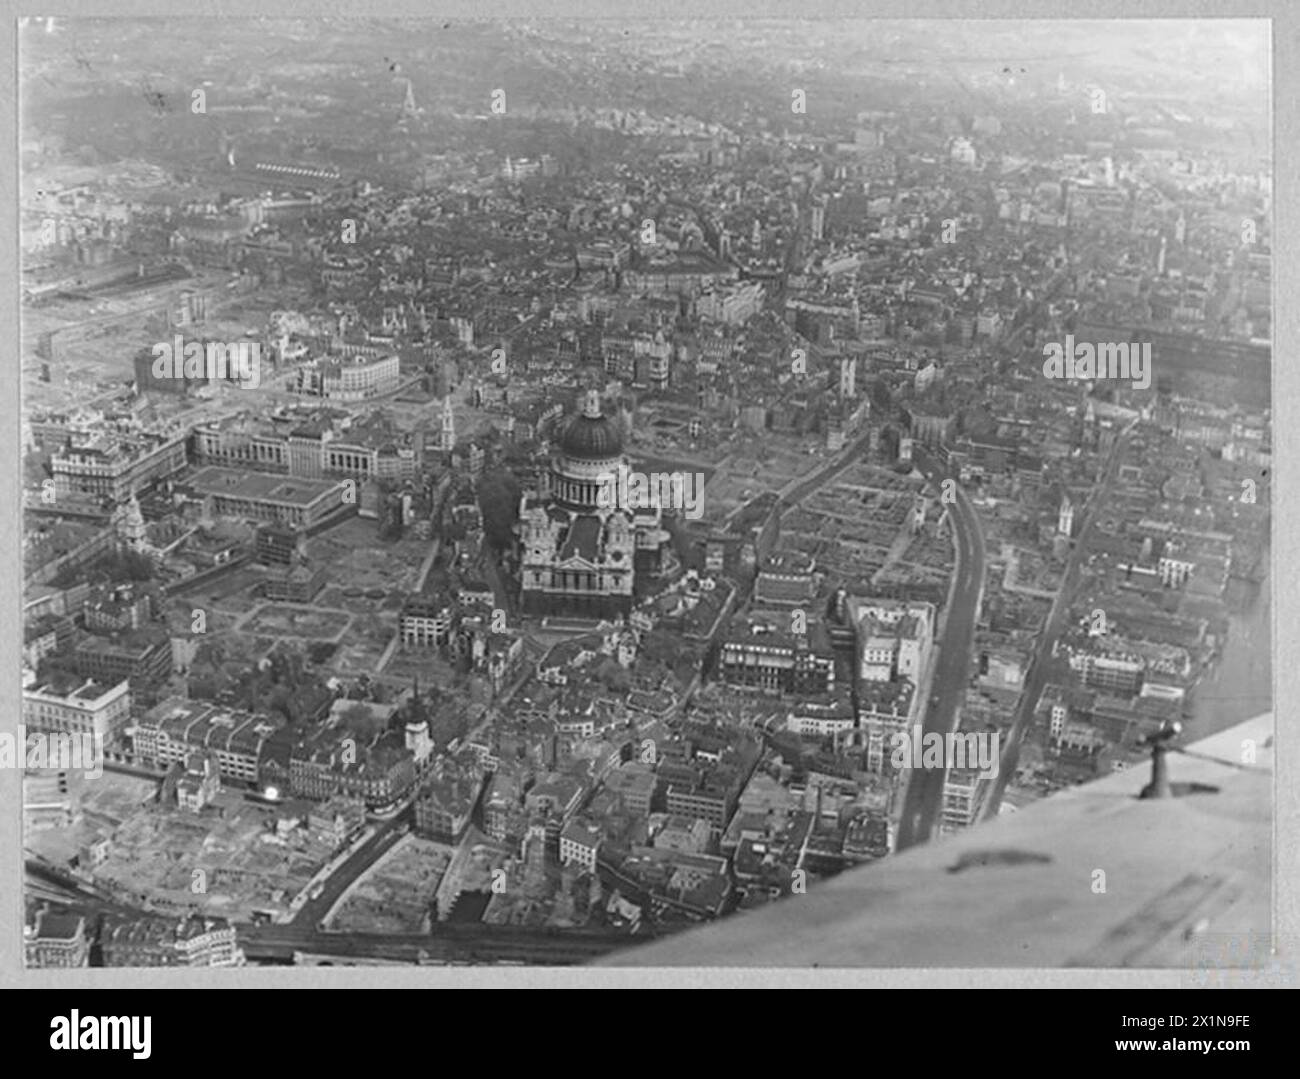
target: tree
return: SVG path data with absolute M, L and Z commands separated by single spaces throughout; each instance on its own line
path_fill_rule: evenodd
M 379 535 L 381 539 L 390 542 L 400 540 L 404 532 L 403 517 L 403 503 L 400 495 L 384 495 Z
M 514 544 L 514 526 L 517 516 L 520 491 L 518 480 L 510 473 L 499 469 L 484 475 L 480 482 L 478 491 L 480 508 L 483 516 L 485 537 L 488 543 L 499 550 L 509 549 Z

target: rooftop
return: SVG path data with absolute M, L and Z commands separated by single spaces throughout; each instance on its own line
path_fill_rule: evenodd
M 1139 800 L 1137 794 L 1150 778 L 1148 766 L 1122 770 L 955 836 L 844 874 L 780 904 L 600 961 L 607 966 L 962 967 L 1216 968 L 1239 965 L 1244 943 L 1270 940 L 1273 717 L 1268 713 L 1169 755 L 1170 780 L 1214 789 L 1172 798 Z M 1245 738 L 1259 747 L 1254 765 L 1238 764 Z M 1104 871 L 1108 891 L 1096 890 L 1097 872 Z M 1268 958 L 1267 946 L 1254 950 L 1256 963 Z
M 305 507 L 313 503 L 338 486 L 336 482 L 304 479 L 210 467 L 198 470 L 190 479 L 190 485 L 202 493 L 244 499 L 275 502 Z

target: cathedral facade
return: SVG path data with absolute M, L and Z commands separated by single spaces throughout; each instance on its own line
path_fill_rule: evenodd
M 634 508 L 610 503 L 611 484 L 627 466 L 620 423 L 604 414 L 598 393 L 588 392 L 582 410 L 561 426 L 551 463 L 535 494 L 523 496 L 519 523 L 522 608 L 528 614 L 607 618 L 628 614 L 632 608 L 638 580 L 659 575 L 669 538 L 658 507 Z

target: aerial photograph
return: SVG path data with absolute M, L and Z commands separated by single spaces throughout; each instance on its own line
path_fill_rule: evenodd
M 1269 21 L 791 18 L 25 17 L 17 20 L 20 352 L 21 726 L 0 736 L 0 763 L 21 775 L 24 968 L 466 967 L 1172 970 L 1188 988 L 1275 973 L 1272 545 L 1272 45 Z

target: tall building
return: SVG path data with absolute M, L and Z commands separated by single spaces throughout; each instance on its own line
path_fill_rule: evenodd
M 775 606 L 812 607 L 816 593 L 816 566 L 814 558 L 805 552 L 795 550 L 759 559 L 757 576 L 754 587 L 754 599 L 757 606 Z
M 131 696 L 129 682 L 121 678 L 112 684 L 101 684 L 90 679 L 69 692 L 61 693 L 50 685 L 34 685 L 25 689 L 23 695 L 23 723 L 31 731 L 88 735 L 109 741 L 126 725 L 130 718 Z
M 191 448 L 195 465 L 207 464 L 265 472 L 275 472 L 314 479 L 337 475 L 361 479 L 378 478 L 403 480 L 414 478 L 423 460 L 424 432 L 420 427 L 407 431 L 379 410 L 363 418 L 352 418 L 346 425 L 329 415 L 313 414 L 305 417 L 296 414 L 265 417 L 246 412 L 195 426 Z
M 1072 535 L 1073 527 L 1074 507 L 1067 493 L 1063 496 L 1058 515 L 1058 533 L 1067 537 Z
M 176 920 L 148 919 L 125 921 L 107 927 L 101 935 L 104 965 L 114 967 L 185 966 L 194 967 L 238 967 L 246 965 L 244 953 L 238 946 L 236 927 L 220 918 L 193 918 Z
M 441 422 L 440 449 L 444 452 L 454 451 L 456 438 L 455 431 L 455 419 L 452 407 L 450 394 L 444 400 Z
M 309 528 L 344 505 L 348 487 L 342 482 L 301 478 L 287 479 L 281 476 L 209 467 L 198 471 L 189 478 L 186 488 L 210 507 L 209 512 L 219 515 L 241 517 L 254 522 L 276 522 L 292 528 Z M 309 444 L 311 440 L 304 437 L 303 442 Z M 315 450 L 319 452 L 319 436 Z
M 596 870 L 597 858 L 603 837 L 598 827 L 575 821 L 568 824 L 562 832 L 560 838 L 560 859 L 563 864 L 576 863 L 593 874 Z
M 974 824 L 978 818 L 991 787 L 990 779 L 974 769 L 949 769 L 944 778 L 941 830 L 944 834 L 962 830 Z
M 562 426 L 549 470 L 536 496 L 524 498 L 520 516 L 522 595 L 524 610 L 530 613 L 584 615 L 602 618 L 631 611 L 636 574 L 658 575 L 669 536 L 661 525 L 661 510 L 656 506 L 641 508 L 612 504 L 611 487 L 628 466 L 622 451 L 623 435 L 618 421 L 604 414 L 598 392 L 590 391 L 581 412 Z
M 66 448 L 52 456 L 51 464 L 57 496 L 62 497 L 77 494 L 111 497 L 115 502 L 122 502 L 154 483 L 183 470 L 187 466 L 186 449 L 187 434 L 178 432 L 158 432 L 138 435 L 95 434 L 85 437 L 76 436 Z
M 1080 679 L 1085 685 L 1130 696 L 1140 691 L 1143 682 L 1144 665 L 1141 659 L 1132 655 L 1083 652 L 1071 656 L 1069 661 L 1071 670 L 1077 673 Z
M 849 356 L 840 358 L 840 395 L 845 398 L 852 398 L 856 396 L 856 357 Z
M 835 658 L 824 621 L 815 617 L 794 618 L 788 610 L 755 610 L 733 621 L 722 642 L 719 657 L 719 678 L 729 685 L 749 688 L 766 693 L 801 696 L 815 696 L 833 691 L 835 687 Z
M 359 353 L 351 355 L 309 361 L 297 370 L 295 387 L 298 392 L 318 396 L 332 400 L 357 402 L 387 395 L 398 389 L 400 382 L 400 360 L 397 355 L 389 354 L 370 355 Z
M 732 245 L 731 234 L 724 228 L 718 233 L 718 242 L 717 251 L 719 259 L 723 261 L 728 261 L 731 255 Z
M 930 661 L 935 623 L 935 611 L 932 603 L 906 603 L 888 600 L 878 601 L 853 597 L 847 603 L 850 619 L 855 628 L 859 652 L 859 679 L 866 681 L 891 681 L 905 678 L 918 685 L 923 681 Z
M 857 719 L 867 751 L 867 770 L 882 772 L 890 754 L 893 736 L 905 732 L 922 717 L 921 687 L 927 684 L 933 653 L 933 640 L 937 613 L 933 604 L 844 596 L 837 604 L 841 620 L 854 628 L 857 656 Z
M 132 745 L 136 760 L 147 766 L 166 770 L 179 763 L 184 764 L 193 753 L 214 754 L 220 780 L 252 787 L 258 782 L 260 767 L 270 752 L 268 743 L 282 725 L 282 720 L 266 714 L 245 712 L 206 702 L 172 697 L 165 700 L 138 719 L 132 729 Z
M 34 922 L 24 925 L 24 942 L 25 966 L 30 969 L 89 967 L 89 943 L 84 917 L 73 913 L 61 914 L 46 910 L 36 912 Z
M 214 751 L 191 753 L 185 763 L 185 771 L 176 784 L 175 789 L 178 807 L 197 813 L 210 803 L 220 791 L 220 774 Z
M 127 502 L 119 505 L 113 515 L 113 524 L 120 540 L 127 548 L 138 552 L 144 550 L 148 543 L 147 529 L 138 500 L 133 493 Z
M 486 773 L 468 756 L 458 758 L 440 755 L 434 762 L 414 801 L 415 827 L 417 834 L 452 843 L 458 842 L 470 825 L 472 815 L 486 784 Z

